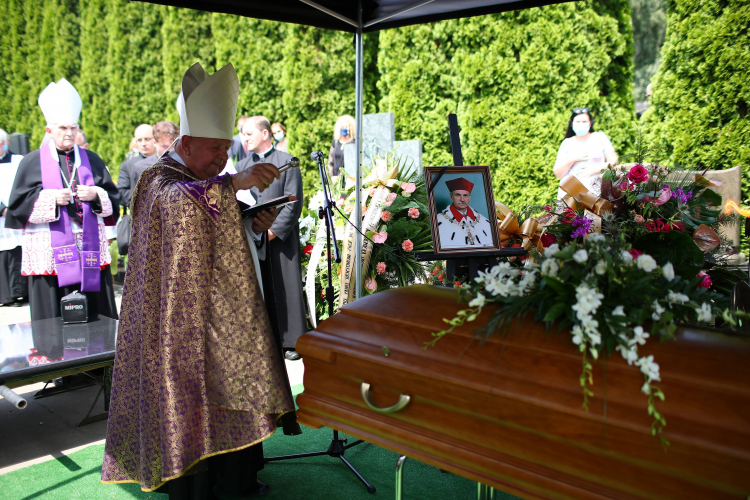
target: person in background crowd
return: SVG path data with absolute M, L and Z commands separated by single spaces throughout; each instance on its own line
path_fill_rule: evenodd
M 173 150 L 144 172 L 132 196 L 132 239 L 122 302 L 122 319 L 119 323 L 105 451 L 101 475 L 103 483 L 139 482 L 143 491 L 167 492 L 171 500 L 198 500 L 220 498 L 248 498 L 268 493 L 269 486 L 257 480 L 257 471 L 263 468 L 262 442 L 274 433 L 278 421 L 294 414 L 294 403 L 285 376 L 283 360 L 273 336 L 235 193 L 253 187 L 263 189 L 279 177 L 278 169 L 267 163 L 257 164 L 235 175 L 218 175 L 227 163 L 237 101 L 238 78 L 231 63 L 208 77 L 198 63 L 185 72 L 179 99 L 180 139 Z M 252 219 L 252 232 L 263 234 L 272 226 L 276 210 L 263 211 Z
M 228 153 L 230 158 L 235 166 L 240 161 L 247 157 L 248 153 L 248 150 L 246 146 L 243 142 L 243 126 L 248 117 L 246 116 L 240 116 L 237 122 L 237 127 L 238 133 L 232 139 L 232 145 Z
M 78 130 L 78 134 L 76 136 L 75 142 L 80 148 L 87 149 L 89 148 L 89 143 L 88 143 L 86 134 L 79 128 Z
M 0 177 L 2 181 L 0 185 L 0 305 L 20 306 L 28 294 L 27 289 L 28 280 L 22 276 L 22 231 L 15 229 L 5 229 L 5 218 L 11 190 L 18 166 L 24 156 L 14 155 L 9 151 L 8 133 L 0 128 Z
M 139 155 L 139 149 L 135 137 L 133 137 L 129 143 L 128 152 L 127 152 L 125 157 L 125 161 L 129 160 L 135 156 Z
M 47 123 L 45 129 L 51 138 L 39 149 L 31 152 L 20 162 L 10 197 L 6 219 L 6 228 L 23 229 L 22 273 L 29 278 L 29 296 L 31 319 L 38 320 L 61 316 L 60 298 L 77 290 L 84 292 L 88 299 L 88 310 L 91 318 L 98 314 L 118 319 L 111 269 L 111 257 L 104 227 L 115 223 L 118 213 L 112 209 L 119 204 L 117 189 L 100 157 L 94 153 L 80 148 L 74 143 L 78 130 L 77 124 L 82 106 L 80 95 L 67 80 L 62 79 L 57 83 L 50 83 L 40 95 L 38 101 Z
M 343 115 L 337 120 L 333 130 L 333 141 L 329 152 L 328 161 L 328 172 L 331 177 L 338 177 L 343 169 L 344 165 L 344 158 L 343 145 L 354 141 L 356 137 L 355 124 L 354 118 L 349 115 Z
M 306 331 L 306 322 L 303 303 L 299 249 L 299 227 L 298 220 L 303 206 L 302 178 L 299 168 L 293 168 L 286 171 L 261 193 L 256 187 L 250 190 L 258 204 L 282 196 L 293 195 L 298 199 L 296 203 L 282 207 L 277 218 L 267 233 L 268 243 L 265 248 L 265 256 L 259 254 L 259 259 L 264 260 L 266 272 L 262 272 L 263 286 L 267 297 L 273 296 L 275 300 L 268 300 L 266 304 L 269 309 L 276 308 L 270 311 L 272 327 L 276 321 L 282 339 L 285 359 L 296 360 L 301 357 L 295 350 L 297 339 Z M 272 144 L 271 124 L 266 117 L 256 116 L 247 120 L 243 127 L 250 156 L 236 165 L 236 171 L 242 172 L 258 163 L 269 163 L 279 167 L 285 164 L 293 157 L 289 154 L 276 150 Z
M 153 134 L 155 142 L 155 147 L 156 151 L 154 155 L 148 157 L 136 163 L 131 171 L 130 184 L 134 190 L 140 177 L 144 170 L 157 162 L 159 158 L 167 151 L 173 150 L 173 143 L 179 135 L 179 127 L 171 121 L 159 121 L 153 127 Z
M 134 136 L 139 152 L 139 154 L 121 163 L 118 177 L 117 188 L 119 192 L 120 204 L 127 209 L 129 207 L 133 189 L 135 186 L 131 184 L 132 170 L 136 163 L 156 153 L 155 143 L 153 133 L 153 126 L 146 124 L 141 124 L 135 130 Z
M 284 152 L 288 152 L 288 142 L 286 134 L 287 131 L 285 126 L 277 121 L 276 123 L 271 124 L 271 128 L 274 141 L 274 148 L 279 151 Z
M 609 164 L 617 164 L 618 158 L 610 141 L 604 132 L 594 132 L 594 119 L 587 107 L 574 109 L 570 118 L 564 140 L 562 141 L 553 170 L 554 175 L 562 180 L 571 175 L 576 177 L 593 193 L 598 196 L 601 194 L 601 171 Z M 566 193 L 560 188 L 558 192 L 558 199 L 564 197 Z

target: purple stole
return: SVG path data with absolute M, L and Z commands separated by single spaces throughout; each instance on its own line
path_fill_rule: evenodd
M 79 255 L 66 206 L 58 206 L 60 216 L 57 221 L 50 222 L 51 242 L 59 286 L 63 287 L 80 284 L 82 292 L 99 292 L 101 288 L 100 281 L 101 270 L 100 265 L 100 248 L 98 222 L 98 217 L 91 208 L 89 202 L 82 202 L 83 211 L 82 222 L 83 226 L 82 251 Z M 58 159 L 53 158 L 49 147 L 45 145 L 40 151 L 42 184 L 44 189 L 63 189 L 63 182 Z M 89 160 L 85 150 L 78 148 L 81 160 L 78 170 L 79 185 L 95 186 Z

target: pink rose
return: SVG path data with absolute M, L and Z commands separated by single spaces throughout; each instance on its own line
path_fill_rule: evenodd
M 365 287 L 368 291 L 373 292 L 377 289 L 377 283 L 374 277 L 369 277 L 365 282 Z
M 416 189 L 416 187 L 415 183 L 402 183 L 401 185 L 401 189 L 406 193 L 413 193 Z
M 374 243 L 382 244 L 383 243 L 387 240 L 387 234 L 385 230 L 381 230 L 380 232 L 373 235 L 372 239 Z
M 344 206 L 346 200 L 344 199 L 346 198 L 340 198 L 336 201 L 336 205 L 339 209 L 340 208 L 343 206 Z
M 347 214 L 351 214 L 353 211 L 353 206 L 351 205 L 347 205 L 344 210 L 345 213 Z
M 648 180 L 648 172 L 646 168 L 639 164 L 637 164 L 631 168 L 627 176 L 632 182 L 637 183 L 641 183 Z
M 391 212 L 387 211 L 383 211 L 381 215 L 381 219 L 383 222 L 387 222 L 391 220 L 392 217 Z
M 390 206 L 395 200 L 397 196 L 397 194 L 395 193 L 390 193 L 387 200 L 385 201 L 383 205 L 386 206 Z
M 402 244 L 402 249 L 407 252 L 411 252 L 412 251 L 414 247 L 413 242 L 411 242 L 411 240 L 406 239 Z
M 383 274 L 386 272 L 386 264 L 383 262 L 379 262 L 376 267 L 377 273 L 382 275 Z
M 702 271 L 698 273 L 697 277 L 703 277 L 703 280 L 698 285 L 699 288 L 704 288 L 709 289 L 712 285 L 712 280 L 711 280 L 709 275 L 703 271 Z
M 643 252 L 641 252 L 633 248 L 632 247 L 629 251 L 630 254 L 633 258 L 636 261 L 639 256 L 643 255 Z
M 408 211 L 408 216 L 414 219 L 416 219 L 419 217 L 420 213 L 418 209 L 416 208 L 410 208 Z
M 635 222 L 640 224 L 644 222 L 645 219 L 644 218 L 642 215 L 636 215 L 635 214 L 634 219 Z

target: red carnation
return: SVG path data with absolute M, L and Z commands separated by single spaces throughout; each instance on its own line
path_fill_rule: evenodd
M 712 285 L 712 280 L 711 280 L 709 275 L 703 271 L 702 271 L 698 273 L 697 277 L 703 277 L 703 280 L 698 285 L 699 288 L 704 288 L 709 289 Z
M 576 211 L 570 208 L 571 207 L 566 207 L 563 211 L 561 222 L 565 224 L 570 224 L 574 221 L 577 216 Z
M 631 168 L 628 174 L 628 177 L 631 182 L 637 183 L 641 183 L 648 180 L 648 172 L 646 168 L 639 164 L 637 164 Z
M 304 247 L 303 252 L 304 255 L 311 255 L 313 250 L 313 245 L 309 244 L 308 245 Z
M 542 245 L 546 248 L 550 246 L 556 242 L 556 237 L 552 234 L 548 233 L 544 233 L 540 238 Z

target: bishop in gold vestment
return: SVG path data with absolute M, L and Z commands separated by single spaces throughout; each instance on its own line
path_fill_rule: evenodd
M 286 387 L 280 350 L 275 344 L 235 195 L 237 180 L 245 174 L 218 176 L 218 163 L 226 162 L 226 151 L 216 150 L 216 144 L 228 146 L 231 142 L 183 135 L 174 150 L 142 174 L 133 196 L 131 241 L 118 335 L 102 482 L 139 482 L 143 491 L 153 491 L 165 482 L 180 477 L 205 458 L 249 447 L 271 436 L 281 415 L 295 409 Z M 202 155 L 216 156 L 202 172 L 190 160 Z M 252 181 L 262 186 L 273 181 L 273 174 L 266 173 L 264 179 Z

